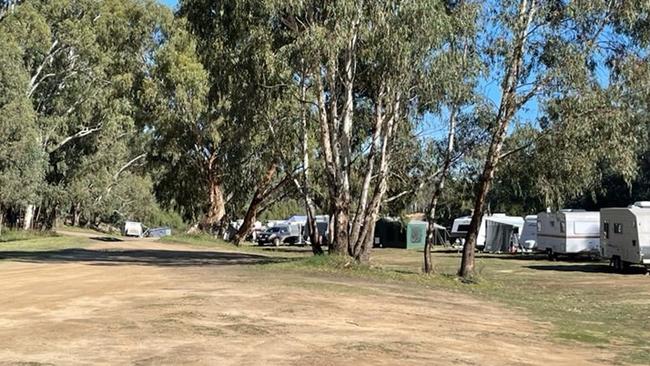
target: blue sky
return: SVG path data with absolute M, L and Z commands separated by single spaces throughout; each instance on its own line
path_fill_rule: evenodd
M 175 7 L 177 5 L 178 1 L 179 0 L 157 0 L 160 2 L 166 5 L 171 7 Z

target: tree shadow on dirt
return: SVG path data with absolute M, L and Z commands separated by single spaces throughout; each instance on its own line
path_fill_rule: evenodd
M 582 264 L 558 263 L 559 264 L 547 265 L 535 265 L 525 266 L 530 269 L 545 271 L 570 272 L 597 273 L 619 274 L 624 275 L 642 275 L 647 273 L 647 270 L 641 266 L 631 266 L 625 269 L 621 272 L 616 271 L 614 268 L 605 263 Z
M 111 237 L 107 236 L 105 237 L 91 237 L 90 239 L 92 240 L 106 242 L 121 242 L 124 240 L 115 237 Z
M 276 258 L 252 254 L 208 251 L 158 250 L 99 250 L 77 249 L 64 249 L 66 250 L 32 252 L 26 251 L 12 251 L 0 252 L 0 259 L 23 262 L 40 263 L 86 263 L 90 265 L 135 265 L 172 266 L 212 266 L 268 264 L 288 261 L 288 258 Z

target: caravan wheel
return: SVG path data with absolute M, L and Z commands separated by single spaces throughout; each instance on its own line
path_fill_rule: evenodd
M 557 261 L 557 254 L 553 252 L 553 250 L 549 248 L 550 249 L 546 249 L 546 253 L 549 261 Z

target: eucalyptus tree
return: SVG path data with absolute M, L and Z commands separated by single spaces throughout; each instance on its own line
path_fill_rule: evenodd
M 433 97 L 443 99 L 442 107 L 446 112 L 447 132 L 446 143 L 440 154 L 439 167 L 433 175 L 433 188 L 430 199 L 426 209 L 426 217 L 428 224 L 427 238 L 424 250 L 424 262 L 423 269 L 425 273 L 431 273 L 433 269 L 431 258 L 431 248 L 435 237 L 436 215 L 438 203 L 445 187 L 445 183 L 450 171 L 463 154 L 458 154 L 455 144 L 459 114 L 477 102 L 474 93 L 481 70 L 475 43 L 479 10 L 477 4 L 471 2 L 447 3 L 447 8 L 452 17 L 453 30 L 448 36 L 446 50 L 437 54 L 432 60 L 431 69 L 437 70 L 432 75 L 430 82 L 434 84 L 434 90 Z
M 314 1 L 271 2 L 275 10 L 277 25 L 292 41 L 292 58 L 295 69 L 303 73 L 314 98 L 305 102 L 315 107 L 319 128 L 319 153 L 323 160 L 328 192 L 330 220 L 330 253 L 347 254 L 360 261 L 367 261 L 372 244 L 374 227 L 391 175 L 396 133 L 404 124 L 413 122 L 411 112 L 417 103 L 416 92 L 427 64 L 427 57 L 442 44 L 442 37 L 449 29 L 449 19 L 442 4 L 422 1 L 341 1 L 325 3 Z
M 50 226 L 62 207 L 84 198 L 73 193 L 72 185 L 82 189 L 81 181 L 87 182 L 85 189 L 94 192 L 84 204 L 91 205 L 95 202 L 113 198 L 107 193 L 116 182 L 110 178 L 122 176 L 118 172 L 143 151 L 134 149 L 141 137 L 135 121 L 137 110 L 135 95 L 147 65 L 146 52 L 155 42 L 156 30 L 165 11 L 163 7 L 149 1 L 81 1 L 58 0 L 48 1 L 11 2 L 1 21 L 3 36 L 15 42 L 22 53 L 22 67 L 29 77 L 21 92 L 30 100 L 35 114 L 36 141 L 47 162 L 45 181 L 41 188 L 36 217 Z M 30 226 L 34 205 L 28 205 L 25 214 L 25 227 Z
M 477 235 L 489 190 L 500 162 L 504 154 L 502 150 L 509 128 L 518 115 L 531 101 L 536 100 L 540 103 L 555 96 L 570 92 L 572 85 L 596 82 L 596 72 L 589 68 L 601 37 L 610 24 L 611 16 L 621 4 L 613 1 L 574 2 L 568 3 L 531 0 L 520 0 L 485 4 L 483 17 L 487 25 L 481 51 L 492 73 L 501 82 L 496 115 L 491 131 L 491 143 L 485 159 L 483 169 L 477 183 L 473 214 L 464 249 L 459 275 L 470 278 L 474 273 L 474 254 Z
M 0 233 L 8 209 L 19 209 L 27 204 L 36 200 L 38 188 L 41 184 L 44 172 L 44 157 L 37 142 L 38 131 L 36 127 L 36 117 L 31 104 L 24 91 L 29 81 L 29 76 L 22 64 L 23 52 L 16 41 L 8 37 L 0 37 L 0 188 Z M 0 33 L 6 30 L 0 20 Z
M 162 149 L 162 154 L 168 154 L 174 167 L 162 176 L 157 189 L 161 198 L 183 210 L 188 219 L 196 219 L 197 213 L 206 212 L 200 224 L 205 230 L 219 225 L 228 213 L 229 217 L 244 214 L 246 224 L 235 238 L 237 242 L 246 235 L 265 201 L 273 198 L 278 190 L 286 185 L 284 181 L 294 168 L 285 165 L 278 154 L 276 140 L 272 135 L 274 129 L 282 132 L 285 122 L 278 114 L 287 98 L 281 98 L 288 90 L 277 82 L 284 70 L 274 57 L 274 49 L 279 42 L 269 25 L 269 16 L 263 2 L 253 0 L 225 1 L 184 0 L 180 2 L 178 17 L 187 31 L 185 36 L 191 44 L 184 52 L 188 54 L 185 60 L 192 60 L 193 65 L 201 68 L 200 90 L 187 101 L 200 100 L 196 113 L 182 110 L 169 114 L 172 119 L 181 114 L 186 120 L 177 130 L 160 137 L 169 148 Z M 175 90 L 185 82 L 180 78 L 169 85 L 168 100 L 173 100 Z M 202 163 L 196 163 L 194 155 L 205 157 Z M 176 179 L 178 174 L 185 176 L 183 184 Z M 187 70 L 177 70 L 176 76 Z M 200 177 L 198 184 L 192 177 Z M 182 42 L 173 47 L 183 47 Z M 176 68 L 170 64 L 169 70 Z

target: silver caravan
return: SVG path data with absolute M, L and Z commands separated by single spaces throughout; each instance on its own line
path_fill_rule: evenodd
M 610 259 L 611 263 L 617 270 L 621 270 L 631 264 L 641 264 L 650 269 L 650 202 L 638 202 L 627 208 L 605 208 L 601 210 L 601 253 L 604 258 Z
M 463 216 L 455 219 L 453 223 L 452 228 L 450 235 L 451 240 L 459 239 L 463 242 L 468 232 L 471 221 L 471 216 Z M 487 218 L 483 217 L 481 225 L 479 231 L 476 243 L 477 248 L 481 249 L 485 246 L 486 232 L 486 219 Z
M 554 213 L 543 212 L 537 215 L 537 250 L 546 252 L 550 258 L 554 258 L 559 254 L 563 255 L 570 254 L 600 255 L 600 212 L 589 212 L 582 210 L 562 210 Z

